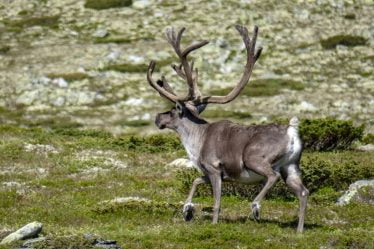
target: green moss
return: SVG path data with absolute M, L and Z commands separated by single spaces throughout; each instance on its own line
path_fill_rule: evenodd
M 71 73 L 52 73 L 45 75 L 49 78 L 53 79 L 58 78 L 62 78 L 69 82 L 80 80 L 87 79 L 91 78 L 88 74 L 80 72 L 73 72 Z
M 126 37 L 104 37 L 100 38 L 97 38 L 93 41 L 96 43 L 119 43 L 117 44 L 126 43 L 130 43 L 134 41 L 135 40 L 130 39 Z
M 183 205 L 177 203 L 159 202 L 151 200 L 145 200 L 139 199 L 141 200 L 131 200 L 124 202 L 112 202 L 102 203 L 96 207 L 95 207 L 93 211 L 99 214 L 111 213 L 116 212 L 127 210 L 132 210 L 145 211 L 153 213 L 158 213 L 167 211 L 172 210 L 176 210 L 180 209 Z
M 98 10 L 113 8 L 127 7 L 132 5 L 132 0 L 86 0 L 84 7 Z
M 105 71 L 116 71 L 124 73 L 143 73 L 147 72 L 148 65 L 144 64 L 133 64 L 125 63 L 123 64 L 119 64 L 109 65 L 103 68 L 102 70 Z
M 9 52 L 11 48 L 10 46 L 4 45 L 2 46 L 0 46 L 0 54 L 5 54 Z
M 351 20 L 355 20 L 356 19 L 356 15 L 353 13 L 348 13 L 343 16 L 345 19 Z
M 115 64 L 109 65 L 103 68 L 102 71 L 107 71 L 109 70 L 116 71 L 124 73 L 143 73 L 147 72 L 148 66 L 148 64 L 140 63 L 142 64 L 136 64 L 125 63 L 121 64 Z M 165 59 L 156 62 L 156 67 L 155 71 L 158 71 L 160 67 L 168 66 L 172 64 L 176 59 L 173 57 Z
M 177 151 L 183 149 L 179 139 L 174 135 L 164 135 L 158 134 L 160 135 L 154 135 L 143 137 L 132 135 L 121 136 L 113 139 L 111 142 L 112 146 L 118 146 L 124 149 L 132 151 L 143 152 L 158 153 L 156 152 Z
M 305 89 L 303 83 L 297 81 L 291 80 L 272 78 L 268 79 L 259 79 L 250 81 L 246 87 L 245 87 L 241 93 L 242 95 L 254 97 L 259 96 L 271 96 L 276 95 L 280 93 L 281 89 L 301 90 Z M 232 90 L 231 86 L 230 88 L 214 89 L 209 92 L 213 95 L 226 95 Z
M 147 120 L 126 120 L 120 123 L 122 125 L 133 127 L 139 127 L 146 126 L 150 125 L 151 122 Z
M 9 21 L 5 21 L 5 23 L 9 28 L 18 29 L 22 29 L 27 27 L 38 26 L 45 26 L 53 28 L 57 28 L 58 27 L 58 23 L 60 16 L 58 15 L 54 15 L 56 16 L 50 16 L 30 17 L 26 17 L 22 19 L 18 20 Z
M 367 43 L 367 39 L 363 37 L 359 36 L 349 35 L 336 35 L 320 41 L 323 48 L 328 49 L 332 49 L 336 47 L 338 45 L 343 45 L 352 47 L 353 46 L 357 46 L 366 45 Z
M 111 36 L 107 37 L 95 38 L 94 43 L 99 43 L 97 44 L 104 43 L 115 43 L 119 44 L 136 42 L 139 41 L 144 40 L 148 41 L 156 39 L 153 37 L 155 36 L 149 35 L 145 36 L 141 36 L 134 38 L 125 37 L 121 36 Z

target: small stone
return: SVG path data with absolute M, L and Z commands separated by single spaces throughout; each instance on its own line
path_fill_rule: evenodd
M 129 55 L 128 58 L 128 60 L 134 63 L 140 64 L 140 63 L 144 62 L 145 58 L 144 60 L 144 57 L 136 55 Z
M 110 60 L 108 61 L 113 61 L 117 60 L 120 56 L 121 55 L 120 51 L 111 51 L 106 57 L 106 59 Z
M 360 151 L 374 151 L 374 144 L 365 144 L 367 145 L 358 146 L 356 149 Z
M 34 248 L 33 244 L 47 240 L 46 239 L 46 237 L 38 237 L 40 238 L 29 239 L 25 242 L 23 243 L 22 248 Z
M 65 98 L 62 96 L 61 96 L 57 97 L 57 98 L 53 100 L 52 104 L 55 106 L 60 107 L 64 105 L 65 103 Z
M 309 111 L 312 112 L 317 110 L 317 108 L 312 104 L 306 101 L 302 101 L 297 107 L 296 105 L 296 109 L 301 112 L 305 111 Z
M 144 101 L 144 99 L 140 98 L 135 98 L 131 97 L 125 101 L 125 103 L 126 105 L 137 106 L 143 105 Z
M 55 85 L 62 88 L 66 88 L 68 87 L 68 83 L 65 79 L 61 78 L 55 78 L 57 79 L 53 79 L 52 82 Z
M 97 29 L 93 34 L 92 36 L 98 38 L 103 38 L 108 36 L 109 34 L 107 30 L 105 29 Z
M 132 6 L 134 7 L 132 8 L 138 9 L 142 9 L 147 8 L 150 4 L 151 6 L 151 1 L 147 0 L 136 0 L 138 1 L 134 1 Z
M 19 105 L 24 105 L 28 106 L 32 104 L 35 100 L 39 98 L 40 92 L 38 90 L 34 90 L 32 91 L 27 91 L 20 95 L 16 100 L 16 104 Z
M 10 234 L 1 241 L 0 244 L 7 244 L 15 241 L 22 240 L 30 238 L 34 238 L 41 232 L 42 228 L 42 223 L 37 222 L 33 222 L 26 225 L 15 232 Z

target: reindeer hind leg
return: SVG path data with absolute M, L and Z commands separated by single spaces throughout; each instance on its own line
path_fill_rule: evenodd
M 299 168 L 297 164 L 290 164 L 282 169 L 282 176 L 286 183 L 292 190 L 295 194 L 299 200 L 300 204 L 298 217 L 299 217 L 298 225 L 297 228 L 297 232 L 299 233 L 303 233 L 305 215 L 307 204 L 307 200 L 309 193 L 308 189 L 304 186 L 301 179 L 300 172 Z

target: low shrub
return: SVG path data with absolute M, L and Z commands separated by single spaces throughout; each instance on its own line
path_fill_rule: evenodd
M 86 0 L 84 7 L 98 10 L 104 9 L 115 8 L 123 7 L 127 7 L 132 5 L 132 0 Z
M 352 46 L 366 45 L 367 43 L 367 39 L 363 38 L 365 37 L 350 35 L 336 35 L 325 39 L 321 40 L 321 44 L 323 48 L 328 49 L 332 49 L 336 47 L 337 45 Z
M 363 135 L 364 129 L 364 125 L 356 127 L 353 125 L 352 121 L 348 121 L 338 120 L 331 118 L 326 118 L 322 119 L 305 119 L 301 121 L 300 128 L 300 134 L 302 139 L 304 143 L 304 148 L 311 150 L 320 151 L 325 151 L 341 149 L 349 149 L 353 142 L 357 140 L 361 140 Z
M 362 142 L 365 144 L 374 144 L 374 134 L 370 133 L 368 134 L 367 134 L 363 137 Z

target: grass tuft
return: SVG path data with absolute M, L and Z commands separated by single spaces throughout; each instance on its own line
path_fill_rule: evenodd
M 132 0 L 86 0 L 84 7 L 93 9 L 98 10 L 113 8 L 128 7 L 132 5 Z
M 49 78 L 53 79 L 58 78 L 62 78 L 69 82 L 76 81 L 80 80 L 87 79 L 91 78 L 88 74 L 80 72 L 74 72 L 70 73 L 50 73 L 46 75 Z

